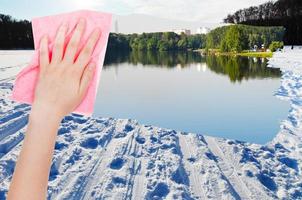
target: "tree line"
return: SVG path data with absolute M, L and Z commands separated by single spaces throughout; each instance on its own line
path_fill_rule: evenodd
M 163 51 L 174 50 L 178 50 L 199 49 L 205 47 L 205 35 L 201 34 L 187 35 L 183 34 L 179 35 L 173 32 L 156 32 L 154 33 L 130 34 L 121 34 L 111 33 L 109 37 L 108 45 L 108 49 L 120 49 L 143 50 L 156 50 Z
M 272 23 L 274 19 L 278 25 L 280 25 L 285 22 L 281 20 L 283 20 L 289 18 L 294 18 L 301 17 L 302 15 L 301 11 L 302 7 L 302 1 L 300 0 L 280 0 L 273 2 L 274 1 L 269 1 L 258 6 L 252 6 L 248 8 L 238 10 L 233 14 L 229 14 L 224 20 L 225 23 L 239 23 L 250 22 L 254 21 L 256 26 L 257 25 L 261 25 L 265 22 L 270 22 Z
M 8 15 L 6 15 L 0 14 L 0 49 L 32 49 L 33 47 L 33 38 L 32 33 L 31 24 L 29 21 L 25 20 L 17 20 Z
M 218 27 L 206 35 L 202 34 L 197 34 L 189 35 L 183 34 L 179 35 L 173 32 L 163 32 L 134 34 L 124 34 L 110 33 L 107 50 L 149 50 L 162 51 L 185 50 L 190 50 L 206 48 L 207 49 L 219 49 L 224 52 L 232 52 L 234 51 L 239 52 L 253 48 L 256 44 L 259 48 L 263 43 L 266 48 L 274 41 L 282 41 L 284 30 L 282 27 L 258 27 L 242 25 L 234 25 L 230 26 Z M 33 41 L 31 23 L 26 20 L 18 20 L 14 19 L 10 16 L 0 14 L 0 49 L 33 49 Z
M 241 9 L 232 14 L 229 14 L 224 20 L 225 23 L 242 24 L 258 26 L 282 26 L 286 28 L 285 34 L 283 39 L 286 44 L 291 45 L 302 45 L 302 36 L 301 32 L 302 26 L 302 0 L 279 0 L 277 1 L 269 1 L 266 3 L 256 6 L 248 7 L 250 8 Z
M 284 27 L 261 27 L 242 25 L 231 25 L 229 26 L 225 26 L 217 28 L 208 33 L 206 37 L 206 49 L 218 49 L 223 52 L 241 52 L 244 50 L 254 49 L 255 45 L 259 48 L 263 47 L 267 48 L 274 42 L 281 42 L 284 34 Z

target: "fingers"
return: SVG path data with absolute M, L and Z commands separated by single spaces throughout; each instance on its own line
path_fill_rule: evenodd
M 94 71 L 96 66 L 95 63 L 89 63 L 84 70 L 83 74 L 81 79 L 79 93 L 80 91 L 80 96 L 83 98 L 87 91 L 89 84 L 93 77 Z
M 45 70 L 45 68 L 49 63 L 49 59 L 48 42 L 48 38 L 47 36 L 43 36 L 43 37 L 40 42 L 39 57 L 40 66 L 40 70 L 41 72 Z
M 87 41 L 85 45 L 81 51 L 77 59 L 75 64 L 80 68 L 81 72 L 80 74 L 82 74 L 85 67 L 88 63 L 90 61 L 90 57 L 99 38 L 101 33 L 100 29 L 95 29 Z
M 84 31 L 85 27 L 85 20 L 82 18 L 81 18 L 78 23 L 70 40 L 66 49 L 66 51 L 64 56 L 64 60 L 69 63 L 73 63 L 75 58 L 76 53 L 81 39 L 81 37 Z
M 61 25 L 57 33 L 54 44 L 52 58 L 51 62 L 56 64 L 57 63 L 61 62 L 63 55 L 64 48 L 65 36 L 67 29 L 67 24 L 62 24 L 64 25 Z

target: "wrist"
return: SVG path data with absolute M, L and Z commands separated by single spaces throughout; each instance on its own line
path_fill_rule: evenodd
M 34 121 L 39 120 L 44 120 L 51 121 L 59 123 L 63 118 L 65 116 L 51 107 L 44 105 L 36 103 L 33 103 L 32 106 L 30 115 L 29 120 Z

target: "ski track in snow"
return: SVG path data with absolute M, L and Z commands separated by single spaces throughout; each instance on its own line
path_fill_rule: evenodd
M 58 132 L 58 137 L 55 146 L 55 152 L 49 178 L 48 199 L 217 199 L 302 199 L 302 115 L 302 49 L 297 48 L 293 51 L 287 48 L 282 52 L 275 53 L 270 62 L 271 67 L 279 67 L 283 72 L 281 85 L 276 93 L 276 97 L 289 101 L 292 106 L 287 119 L 280 124 L 280 131 L 272 141 L 265 145 L 261 145 L 238 141 L 212 137 L 191 133 L 187 133 L 141 124 L 134 120 L 126 119 L 100 118 L 87 118 L 74 114 L 65 117 Z M 32 53 L 27 51 L 0 51 L 1 62 L 0 73 L 0 200 L 5 199 L 17 157 L 19 153 L 28 121 L 30 106 L 13 102 L 9 99 L 13 86 L 13 82 L 16 74 L 28 61 Z

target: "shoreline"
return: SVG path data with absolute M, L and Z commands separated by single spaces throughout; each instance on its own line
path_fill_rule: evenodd
M 193 50 L 194 52 L 198 52 L 205 55 L 225 56 L 234 56 L 251 57 L 266 58 L 270 58 L 272 57 L 274 53 L 272 52 L 243 52 L 239 53 L 229 52 L 221 52 L 218 50 L 211 50 L 208 52 L 207 53 L 205 49 L 196 49 L 198 50 Z

